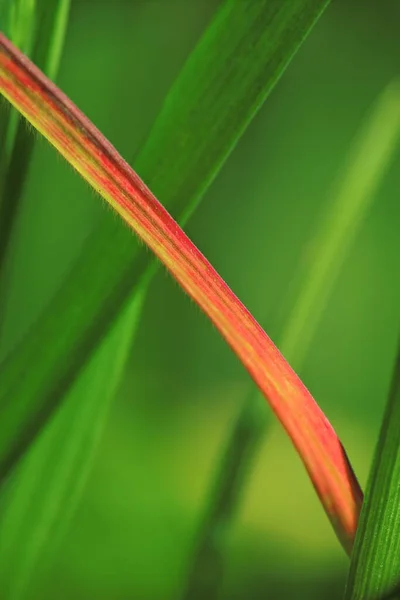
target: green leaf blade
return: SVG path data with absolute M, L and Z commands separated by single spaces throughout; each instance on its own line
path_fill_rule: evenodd
M 0 522 L 0 577 L 7 600 L 20 600 L 49 567 L 73 515 L 88 477 L 108 414 L 109 409 L 126 363 L 126 359 L 139 322 L 144 296 L 144 291 L 135 295 L 131 303 L 119 317 L 113 328 L 101 344 L 64 400 L 60 408 L 41 432 L 19 466 L 3 499 Z
M 14 25 L 9 27 L 11 41 L 27 54 L 43 71 L 50 79 L 55 79 L 57 75 L 65 39 L 70 7 L 70 0 L 19 0 L 19 2 L 11 2 L 10 9 L 10 20 L 14 13 Z M 21 122 L 20 115 L 12 109 L 5 112 L 3 122 L 0 129 L 5 131 L 5 142 L 0 151 L 0 290 L 2 283 L 1 279 L 3 264 L 6 258 L 15 220 L 20 203 L 22 190 L 26 180 L 34 146 L 35 139 L 27 129 L 25 123 Z M 0 329 L 2 323 L 1 304 L 0 302 Z
M 391 389 L 366 491 L 364 504 L 360 519 L 346 587 L 345 600 L 384 600 L 398 597 L 400 590 L 400 454 L 399 440 L 400 414 L 400 354 L 397 356 Z
M 228 0 L 222 4 L 211 27 L 207 30 L 202 39 L 202 49 L 208 48 L 207 52 L 194 51 L 189 58 L 185 69 L 175 84 L 173 92 L 169 94 L 159 115 L 155 127 L 134 163 L 135 168 L 147 185 L 158 195 L 162 195 L 164 204 L 169 207 L 170 201 L 164 190 L 174 190 L 177 198 L 196 197 L 210 185 L 250 122 L 272 90 L 308 34 L 330 1 L 296 0 L 283 6 L 280 0 L 249 2 Z M 181 158 L 180 164 L 172 164 L 166 159 L 171 151 L 179 151 Z M 186 101 L 196 89 L 201 90 L 195 106 Z M 203 181 L 201 188 L 193 192 L 192 176 Z M 174 205 L 174 212 L 179 214 L 181 206 L 177 201 Z M 179 176 L 182 169 L 191 175 L 184 179 Z M 153 168 L 157 159 L 157 169 Z

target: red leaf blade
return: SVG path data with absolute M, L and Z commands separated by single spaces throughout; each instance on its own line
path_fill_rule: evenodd
M 268 401 L 292 440 L 300 455 L 329 518 L 346 550 L 351 550 L 362 500 L 362 493 L 337 435 L 311 395 L 257 322 L 229 288 L 211 265 L 115 149 L 73 103 L 0 33 L 0 91 L 50 142 L 96 191 L 113 207 L 160 259 L 182 287 L 209 317 L 246 368 Z

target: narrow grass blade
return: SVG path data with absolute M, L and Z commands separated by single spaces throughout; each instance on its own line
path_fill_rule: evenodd
M 7 34 L 16 46 L 25 54 L 30 54 L 34 40 L 37 15 L 37 0 L 6 0 L 1 12 L 6 28 Z
M 258 449 L 260 440 L 264 437 L 268 417 L 265 410 L 264 402 L 257 402 L 254 393 L 251 397 L 243 406 L 233 426 L 222 454 L 211 484 L 204 514 L 200 524 L 199 533 L 195 540 L 195 545 L 192 557 L 190 561 L 186 580 L 181 597 L 185 600 L 201 600 L 205 597 L 209 600 L 218 600 L 225 574 L 225 551 L 228 536 L 248 480 L 249 468 Z
M 117 323 L 91 359 L 77 382 L 72 388 L 60 408 L 39 435 L 29 452 L 21 462 L 6 492 L 1 513 L 0 526 L 0 579 L 2 583 L 2 599 L 7 600 L 20 600 L 50 564 L 69 522 L 93 461 L 93 456 L 107 416 L 111 398 L 114 396 L 139 319 L 144 296 L 143 292 L 136 294 L 130 306 L 119 316 Z
M 18 15 L 24 14 L 18 18 L 17 23 L 22 20 L 24 27 L 20 24 L 11 39 L 15 45 L 24 50 L 49 78 L 55 79 L 58 71 L 68 20 L 70 0 L 21 0 L 11 4 L 11 8 L 25 5 L 24 10 L 18 8 Z M 34 138 L 27 129 L 25 123 L 21 121 L 19 114 L 13 108 L 5 117 L 5 142 L 0 151 L 0 277 L 3 262 L 5 258 L 13 227 L 14 220 L 18 210 L 21 194 L 26 178 L 34 145 Z
M 346 587 L 345 600 L 381 600 L 399 597 L 400 591 L 400 453 L 399 437 L 400 416 L 400 344 L 395 365 L 390 392 L 370 475 L 367 486 L 364 504 L 357 533 Z
M 37 8 L 35 0 L 13 0 L 5 2 L 1 12 L 2 21 L 5 25 L 8 36 L 15 45 L 23 52 L 30 56 L 32 48 L 36 26 L 37 12 Z M 1 126 L 2 134 L 2 143 L 0 149 L 0 225 L 1 231 L 4 218 L 2 215 L 3 211 L 4 196 L 2 192 L 12 155 L 20 117 L 19 113 L 11 107 L 6 108 L 2 107 L 2 122 Z
M 256 3 L 244 3 L 240 0 L 230 0 L 224 4 L 188 61 L 183 71 L 168 96 L 147 143 L 135 161 L 135 165 L 150 186 L 161 195 L 167 205 L 174 203 L 174 210 L 183 218 L 187 218 L 245 128 L 273 86 L 327 3 L 311 1 L 284 4 L 263 0 Z M 4 413 L 14 420 L 1 430 L 1 479 L 5 476 L 81 368 L 90 353 L 141 278 L 151 260 L 148 254 L 140 252 L 132 234 L 105 213 L 104 219 L 89 238 L 83 253 L 48 308 L 13 354 L 1 366 L 0 404 Z M 7 400 L 11 393 L 14 399 L 11 407 Z M 102 268 L 97 268 L 100 256 Z M 38 357 L 37 347 L 43 349 Z
M 388 401 L 369 478 L 354 549 L 346 589 L 345 600 L 386 600 L 400 596 L 400 452 L 399 438 L 400 416 L 400 343 L 399 345 Z M 396 109 L 400 110 L 400 97 Z M 396 90 L 400 94 L 400 85 Z
M 307 390 L 262 329 L 169 214 L 111 145 L 66 96 L 5 38 L 0 35 L 0 90 L 60 152 L 67 160 L 110 204 L 150 248 L 180 284 L 211 320 L 241 361 L 270 403 L 298 450 L 308 471 L 327 514 L 346 548 L 355 528 L 360 490 L 341 444 L 327 420 Z M 16 420 L 12 414 L 10 425 Z
M 321 221 L 313 240 L 313 257 L 301 275 L 301 286 L 283 332 L 281 346 L 285 355 L 296 368 L 300 369 L 309 350 L 326 304 L 333 289 L 342 264 L 391 161 L 400 135 L 398 116 L 398 92 L 396 84 L 391 83 L 382 93 L 356 139 L 326 212 L 322 214 Z M 240 494 L 251 471 L 251 465 L 267 430 L 268 416 L 262 408 L 263 399 L 257 394 L 252 393 L 246 401 L 231 432 L 217 469 L 201 526 L 183 599 L 194 600 L 198 597 L 217 598 L 224 569 L 224 551 L 225 535 L 240 499 Z
M 296 369 L 301 368 L 328 298 L 332 292 L 334 285 L 347 253 L 360 229 L 360 227 L 392 160 L 400 139 L 400 84 L 395 80 L 382 92 L 359 134 L 347 159 L 347 168 L 336 184 L 335 198 L 324 216 L 320 229 L 313 242 L 312 249 L 314 258 L 305 277 L 303 285 L 294 308 L 290 315 L 280 347 L 284 355 L 290 358 L 295 355 Z
M 71 0 L 41 0 L 41 6 L 39 26 L 40 35 L 36 36 L 33 54 L 33 60 L 50 79 L 55 80 L 57 76 L 63 50 L 70 10 Z
M 21 51 L 30 56 L 32 48 L 36 26 L 37 12 L 36 0 L 5 0 L 1 8 L 1 23 L 10 39 Z M 0 186 L 1 186 L 7 172 L 8 165 L 11 159 L 19 118 L 19 113 L 10 107 L 6 109 L 2 108 L 2 135 L 3 142 L 0 148 Z M 0 208 L 1 206 L 1 195 L 0 197 Z

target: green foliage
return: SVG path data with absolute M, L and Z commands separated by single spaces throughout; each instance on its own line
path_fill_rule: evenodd
M 301 369 L 324 310 L 335 285 L 341 268 L 359 230 L 395 155 L 400 137 L 400 86 L 395 80 L 383 91 L 358 135 L 348 156 L 345 167 L 338 178 L 332 200 L 322 212 L 320 226 L 310 245 L 312 255 L 306 273 L 302 273 L 301 288 L 289 317 L 282 340 L 281 349 L 297 369 Z
M 10 108 L 2 113 L 0 128 L 3 141 L 0 148 L 0 238 L 0 263 L 6 243 L 3 238 L 8 237 L 10 205 L 6 188 L 7 183 L 10 179 L 9 171 L 14 149 L 20 118 L 17 112 Z M 35 36 L 37 21 L 37 9 L 35 0 L 9 0 L 2 4 L 1 22 L 6 24 L 5 31 L 13 43 L 30 57 Z
M 55 80 L 57 76 L 65 39 L 71 0 L 41 0 L 40 13 L 40 20 L 38 26 L 38 32 L 36 36 L 35 47 L 33 57 L 35 63 L 50 79 Z
M 70 0 L 9 0 L 8 5 L 9 14 L 8 29 L 10 40 L 26 54 L 52 79 L 56 79 L 67 26 Z M 4 142 L 0 148 L 0 291 L 2 286 L 2 272 L 14 226 L 22 191 L 28 172 L 34 145 L 34 138 L 15 110 L 4 111 L 0 131 L 4 131 Z M 0 300 L 0 329 L 2 321 Z
M 138 293 L 124 312 L 120 316 L 112 330 L 99 346 L 78 380 L 67 395 L 59 409 L 43 430 L 19 465 L 2 500 L 0 526 L 2 533 L 0 539 L 0 575 L 3 599 L 16 600 L 31 594 L 34 587 L 52 563 L 60 542 L 69 525 L 92 464 L 94 454 L 106 420 L 111 400 L 115 395 L 138 322 L 144 296 Z
M 6 33 L 16 46 L 21 49 L 24 53 L 30 55 L 33 43 L 36 28 L 37 12 L 37 5 L 36 0 L 8 0 L 4 5 L 4 21 L 6 24 Z
M 369 479 L 359 525 L 346 588 L 345 600 L 362 600 L 370 598 L 374 600 L 387 600 L 397 598 L 400 592 L 400 491 L 399 487 L 400 473 L 400 451 L 399 438 L 400 416 L 400 355 L 398 355 L 394 369 L 392 384 Z
M 205 568 L 214 543 L 223 555 L 224 577 L 220 598 L 340 598 L 346 566 L 301 469 L 283 437 L 271 426 L 271 435 L 248 456 L 239 477 L 219 477 L 218 465 L 232 466 L 219 458 L 245 387 L 242 373 L 210 329 L 170 282 L 158 276 L 140 319 L 138 341 L 104 433 L 111 394 L 101 386 L 107 374 L 97 369 L 100 334 L 115 325 L 119 308 L 92 314 L 101 316 L 92 346 L 80 351 L 70 371 L 75 329 L 63 351 L 55 333 L 64 326 L 55 319 L 45 328 L 34 324 L 32 347 L 13 374 L 17 392 L 30 365 L 40 353 L 52 371 L 53 350 L 68 372 L 59 388 L 52 391 L 51 403 L 63 400 L 2 492 L 0 537 L 2 590 L 44 600 L 178 597 L 194 542 L 205 541 Z M 372 100 L 398 70 L 398 10 L 394 3 L 366 1 L 361 11 L 356 2 L 335 2 L 322 20 L 207 195 L 207 201 L 190 224 L 190 232 L 279 343 L 290 306 L 300 307 L 317 248 L 310 239 L 325 211 L 326 190 Z M 324 294 L 326 306 L 299 312 L 308 316 L 309 357 L 299 360 L 304 379 L 339 429 L 363 481 L 366 476 L 395 343 L 400 288 L 398 282 L 398 168 L 374 178 L 366 152 L 345 209 L 367 183 L 377 201 L 363 223 L 353 249 L 345 248 L 346 260 L 334 286 L 319 277 L 312 283 L 313 295 Z M 62 69 L 61 85 L 126 154 L 136 146 L 164 100 L 164 89 L 179 70 L 181 57 L 189 52 L 212 11 L 213 2 L 176 3 L 172 1 L 94 3 L 74 2 L 69 51 Z M 90 193 L 39 143 L 23 200 L 40 207 L 39 215 L 17 204 L 22 216 L 7 252 L 9 271 L 18 272 L 17 282 L 2 274 L 0 304 L 8 303 L 1 343 L 23 330 L 26 322 L 45 306 L 64 275 L 63 258 L 84 229 L 82 215 L 95 224 L 98 212 L 75 207 L 90 202 Z M 370 480 L 347 592 L 357 598 L 396 587 L 396 550 L 395 493 L 397 450 L 395 439 L 397 401 L 393 397 L 382 431 L 381 454 Z M 90 316 L 93 307 L 78 290 L 90 293 L 92 272 L 82 272 L 80 283 L 59 305 Z M 232 482 L 232 493 L 219 516 L 230 515 L 214 538 L 208 518 Z M 107 261 L 113 250 L 105 239 L 99 255 L 92 254 L 92 265 Z M 44 365 L 35 383 L 37 398 L 47 385 Z M 0 107 L 0 137 L 2 149 L 7 112 L 3 101 Z M 5 29 L 4 8 L 11 3 L 0 0 L 0 28 Z M 205 515 L 199 538 L 193 535 L 200 512 Z M 131 283 L 119 294 L 129 298 L 135 282 L 126 268 Z M 109 235 L 122 236 L 120 224 L 108 225 Z M 13 188 L 21 181 L 18 155 Z M 294 275 L 296 284 L 293 297 L 286 293 Z M 132 241 L 126 241 L 126 251 L 138 256 Z M 40 581 L 54 558 L 54 573 Z M 11 408 L 15 392 L 10 386 L 6 402 Z M 37 237 L 51 240 L 37 251 Z M 48 0 L 46 16 L 51 20 L 53 1 Z M 74 427 L 72 419 L 80 415 L 82 427 Z M 168 161 L 178 154 L 170 143 Z M 107 366 L 112 357 L 101 344 Z M 129 113 L 129 127 L 118 123 Z M 79 259 L 90 265 L 90 255 L 79 255 Z M 102 213 L 100 228 L 111 217 Z M 210 489 L 204 510 L 204 489 Z M 377 514 L 383 526 L 372 524 Z M 93 475 L 84 487 L 89 469 Z

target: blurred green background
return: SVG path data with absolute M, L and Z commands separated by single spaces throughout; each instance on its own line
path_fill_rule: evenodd
M 179 599 L 213 472 L 229 430 L 252 386 L 247 374 L 208 321 L 162 269 L 152 283 L 128 366 L 111 410 L 92 471 L 71 526 L 54 561 L 52 572 L 39 582 L 33 598 L 48 600 L 79 598 L 90 600 L 160 600 Z M 389 0 L 337 0 L 327 10 L 240 141 L 185 230 L 275 341 L 282 332 L 300 267 L 307 260 L 311 240 L 356 133 L 382 89 L 399 71 L 400 39 L 398 32 L 400 4 Z M 300 375 L 327 415 L 343 441 L 361 483 L 365 484 L 388 390 L 397 341 L 400 295 L 398 238 L 400 173 L 398 152 L 341 272 Z M 74 0 L 58 83 L 129 161 L 133 159 L 161 107 L 165 95 L 219 4 L 216 0 Z M 273 421 L 254 463 L 235 524 L 229 535 L 222 597 L 236 600 L 274 598 L 341 598 L 348 562 L 334 535 L 300 461 L 279 425 Z M 59 285 L 72 261 L 79 255 L 85 238 L 106 207 L 43 140 L 38 139 L 17 225 L 7 267 L 6 317 L 0 342 L 0 353 L 3 357 L 25 333 Z

